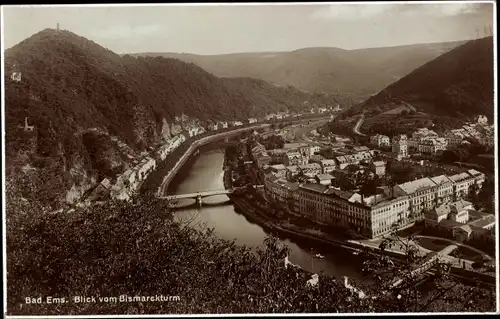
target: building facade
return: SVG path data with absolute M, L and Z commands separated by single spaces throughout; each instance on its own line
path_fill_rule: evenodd
M 399 158 L 403 158 L 408 157 L 408 153 L 407 136 L 405 135 L 400 135 L 393 138 L 392 148 L 392 152 Z

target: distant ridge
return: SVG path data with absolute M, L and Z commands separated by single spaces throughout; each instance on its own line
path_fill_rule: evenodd
M 308 92 L 327 93 L 351 97 L 351 103 L 360 102 L 411 72 L 416 68 L 444 53 L 466 42 L 467 41 L 454 41 L 454 42 L 419 44 L 402 46 L 348 50 L 334 47 L 321 47 L 303 48 L 288 52 L 271 52 L 237 53 L 214 55 L 202 55 L 179 53 L 136 53 L 132 56 L 161 56 L 179 59 L 187 62 L 196 64 L 214 75 L 224 77 L 245 77 L 258 78 L 282 86 L 290 85 Z

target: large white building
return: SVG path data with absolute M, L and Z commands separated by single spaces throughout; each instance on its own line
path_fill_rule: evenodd
M 437 184 L 427 177 L 397 185 L 395 185 L 393 190 L 395 196 L 407 196 L 409 200 L 410 209 L 415 219 L 418 220 L 423 219 L 425 211 L 435 208 L 438 200 L 437 189 Z
M 443 138 L 428 138 L 420 141 L 418 148 L 419 152 L 423 154 L 434 155 L 438 154 L 442 152 L 447 149 L 447 139 Z

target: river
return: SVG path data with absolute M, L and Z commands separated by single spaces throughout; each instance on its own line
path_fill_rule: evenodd
M 267 234 L 262 227 L 249 221 L 246 217 L 236 212 L 232 204 L 228 202 L 228 197 L 224 195 L 203 198 L 204 205 L 200 207 L 192 205 L 195 199 L 179 200 L 175 214 L 175 218 L 185 220 L 192 220 L 191 225 L 213 228 L 216 235 L 222 239 L 233 240 L 238 244 L 254 247 L 261 245 Z M 303 269 L 316 273 L 322 273 L 339 278 L 344 275 L 361 282 L 366 280 L 361 272 L 362 264 L 361 258 L 340 247 L 321 247 L 314 244 L 305 242 L 301 243 L 284 238 L 280 238 L 281 242 L 287 245 L 291 250 L 289 258 L 290 262 L 300 265 Z M 222 149 L 201 150 L 199 155 L 189 160 L 170 184 L 168 188 L 168 194 L 176 194 L 191 193 L 201 191 L 224 189 L 223 180 L 223 166 L 224 154 Z M 323 259 L 312 258 L 318 252 L 326 257 Z

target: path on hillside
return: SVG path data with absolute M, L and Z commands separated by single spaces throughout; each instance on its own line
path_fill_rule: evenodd
M 364 121 L 364 116 L 362 116 L 358 121 L 355 126 L 353 130 L 355 134 L 363 136 L 367 136 L 366 135 L 360 132 L 359 129 L 363 123 Z
M 417 112 L 417 109 L 415 107 L 408 103 L 404 101 L 402 101 L 403 104 L 411 110 L 415 112 Z
M 489 260 L 492 260 L 493 258 L 484 252 L 476 248 L 469 245 L 464 244 L 454 240 L 438 237 L 422 235 L 416 235 L 413 237 L 418 238 L 425 238 L 429 239 L 440 240 L 445 241 L 458 246 L 462 246 L 474 251 L 482 256 L 483 256 Z

